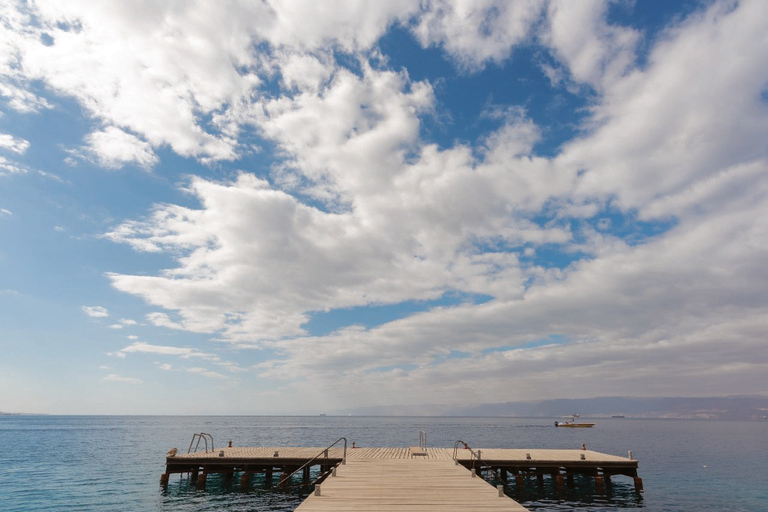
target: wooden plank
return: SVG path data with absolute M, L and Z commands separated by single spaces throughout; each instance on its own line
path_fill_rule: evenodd
M 423 457 L 427 456 L 427 451 L 425 448 L 419 447 L 410 447 L 409 449 L 412 457 L 415 456 L 419 456 Z
M 381 458 L 377 459 L 355 459 L 337 468 L 337 476 L 326 479 L 320 487 L 320 495 L 311 495 L 297 508 L 295 512 L 315 512 L 346 511 L 367 512 L 372 511 L 457 512 L 480 511 L 519 512 L 528 510 L 506 496 L 499 496 L 498 490 L 479 477 L 472 477 L 470 471 L 450 460 Z

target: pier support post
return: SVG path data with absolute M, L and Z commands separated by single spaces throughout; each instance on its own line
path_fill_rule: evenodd
M 634 477 L 634 483 L 635 489 L 638 493 L 639 492 L 643 490 L 643 485 L 642 478 L 638 477 Z
M 195 483 L 196 482 L 198 478 L 199 470 L 196 468 L 190 472 L 190 481 L 191 483 Z
M 167 486 L 169 481 L 170 474 L 168 473 L 163 473 L 160 478 L 160 485 L 165 486 Z
M 536 470 L 538 482 L 540 486 L 543 486 L 544 482 L 544 474 L 543 470 L 539 469 Z
M 265 470 L 265 476 L 264 485 L 269 488 L 272 484 L 273 474 L 273 468 L 268 466 Z
M 307 466 L 303 468 L 302 473 L 302 479 L 303 485 L 307 486 L 309 484 L 310 478 L 310 466 Z
M 605 492 L 604 477 L 602 476 L 595 476 L 595 480 L 596 488 L 597 492 L 601 494 Z
M 561 492 L 564 491 L 564 479 L 562 475 L 558 473 L 558 474 L 555 475 L 555 482 L 557 491 Z
M 250 485 L 250 478 L 251 474 L 247 471 L 242 474 L 240 481 L 240 489 L 244 491 L 248 489 Z
M 198 490 L 202 490 L 205 489 L 207 478 L 207 473 L 205 469 L 202 474 L 198 477 L 196 486 Z
M 524 488 L 524 478 L 523 474 L 519 473 L 515 475 L 516 483 L 516 489 L 518 492 L 522 492 Z
M 280 481 L 281 483 L 280 487 L 284 488 L 289 486 L 289 481 L 288 477 L 292 474 L 291 473 L 288 469 L 289 468 L 284 468 L 280 477 Z
M 574 476 L 573 472 L 569 471 L 566 474 L 566 476 L 567 484 L 569 488 L 574 488 L 575 486 L 574 480 Z

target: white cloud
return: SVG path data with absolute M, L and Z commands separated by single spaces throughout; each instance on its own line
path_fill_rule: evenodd
M 24 166 L 18 163 L 0 156 L 0 176 L 4 174 L 22 174 L 27 172 Z
M 499 63 L 510 56 L 514 47 L 526 41 L 530 36 L 532 28 L 539 20 L 545 3 L 537 0 L 527 0 L 512 2 L 501 0 L 481 0 L 473 2 L 458 0 L 430 0 L 426 3 L 426 10 L 418 19 L 412 30 L 423 46 L 439 45 L 456 60 L 461 67 L 470 70 L 478 70 L 488 61 Z
M 120 168 L 127 164 L 134 164 L 147 170 L 157 163 L 158 159 L 152 150 L 150 145 L 134 136 L 114 127 L 108 127 L 103 130 L 89 134 L 85 139 L 87 145 L 85 150 L 95 158 L 98 163 L 104 167 L 114 169 Z
M 218 356 L 209 353 L 205 353 L 196 349 L 187 347 L 178 347 L 158 345 L 154 345 L 144 342 L 137 341 L 115 352 L 108 353 L 119 358 L 125 358 L 126 354 L 136 353 L 155 354 L 179 356 L 183 359 L 198 358 L 214 361 L 219 360 Z
M 635 64 L 635 48 L 639 39 L 638 32 L 628 27 L 621 27 L 607 24 L 606 17 L 610 1 L 606 0 L 583 0 L 575 3 L 565 0 L 551 0 L 548 4 L 548 29 L 542 38 L 552 49 L 556 57 L 564 63 L 574 80 L 581 83 L 587 83 L 602 92 L 603 88 L 613 83 L 622 76 Z
M 110 374 L 103 378 L 103 380 L 111 382 L 119 382 L 123 383 L 140 384 L 144 382 L 137 378 L 120 376 L 116 374 Z
M 768 68 L 757 64 L 768 59 L 768 44 L 762 36 L 765 28 L 761 20 L 768 14 L 768 5 L 762 2 L 741 2 L 737 9 L 728 9 L 729 4 L 715 3 L 707 10 L 670 29 L 650 53 L 647 68 L 633 72 L 611 84 L 605 91 L 605 100 L 594 108 L 596 130 L 588 136 L 567 146 L 562 157 L 563 165 L 585 169 L 577 192 L 585 196 L 615 197 L 615 203 L 623 209 L 638 208 L 642 216 L 647 214 L 645 207 L 668 195 L 674 195 L 732 166 L 768 159 L 768 119 L 765 102 L 760 98 L 768 79 Z M 719 69 L 713 77 L 711 69 Z
M 199 367 L 191 367 L 186 369 L 187 372 L 201 375 L 208 378 L 223 379 L 229 379 L 226 375 L 221 374 L 217 372 L 211 371 L 205 368 Z
M 131 2 L 40 2 L 28 7 L 38 16 L 39 26 L 22 28 L 19 9 L 3 6 L 10 30 L 0 36 L 0 90 L 17 109 L 44 108 L 21 94 L 33 80 L 59 95 L 77 100 L 96 127 L 80 150 L 106 167 L 155 167 L 161 146 L 205 162 L 234 159 L 252 149 L 241 146 L 241 131 L 251 130 L 278 155 L 267 180 L 266 171 L 242 172 L 232 180 L 193 176 L 185 186 L 191 202 L 156 205 L 145 218 L 126 220 L 104 236 L 138 250 L 169 255 L 175 262 L 157 274 L 107 274 L 115 289 L 141 297 L 156 310 L 145 317 L 151 326 L 209 334 L 236 347 L 263 346 L 255 366 L 234 364 L 199 349 L 135 342 L 111 355 L 146 354 L 210 361 L 222 374 L 200 367 L 177 369 L 218 379 L 253 368 L 263 378 L 286 379 L 285 393 L 301 391 L 308 401 L 362 403 L 375 391 L 380 401 L 504 400 L 562 395 L 565 380 L 581 395 L 615 392 L 663 393 L 663 387 L 717 394 L 754 389 L 765 371 L 767 220 L 768 126 L 764 87 L 768 80 L 765 2 L 710 2 L 651 39 L 631 27 L 608 23 L 609 2 L 340 2 L 333 10 L 321 2 L 138 4 Z M 507 63 L 521 44 L 541 56 L 553 88 L 564 86 L 589 104 L 585 120 L 554 158 L 536 156 L 537 144 L 551 135 L 520 106 L 486 108 L 476 120 L 497 126 L 473 140 L 425 142 L 424 120 L 437 120 L 445 84 L 413 80 L 406 69 L 392 69 L 376 44 L 389 26 L 399 23 L 425 46 L 440 46 L 464 72 Z M 314 312 L 366 306 L 425 303 L 452 294 L 490 297 L 486 304 L 438 307 L 372 328 L 343 326 L 328 336 L 309 337 L 304 329 Z M 21 155 L 27 149 L 22 138 L 0 135 L 0 147 Z M 548 266 L 545 255 L 560 252 L 573 263 Z M 6 173 L 24 172 L 22 165 L 0 158 Z M 109 316 L 104 307 L 85 307 L 89 316 Z M 42 29 L 54 40 L 51 46 L 39 42 Z M 647 42 L 647 61 L 635 54 Z M 113 327 L 136 325 L 122 318 Z M 510 374 L 520 382 L 511 390 Z
M 9 210 L 4 208 L 0 208 L 0 216 L 9 216 L 13 215 L 11 211 Z
M 82 309 L 88 316 L 96 318 L 103 317 L 108 317 L 109 313 L 107 309 L 103 307 L 99 306 L 82 306 L 81 310 Z
M 24 154 L 29 147 L 30 143 L 26 140 L 21 138 L 16 137 L 10 134 L 6 134 L 0 133 L 0 148 L 16 153 L 20 155 Z

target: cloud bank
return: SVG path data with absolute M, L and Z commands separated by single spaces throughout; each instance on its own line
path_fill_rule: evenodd
M 564 396 L 765 393 L 768 262 L 768 70 L 767 5 L 761 1 L 711 2 L 651 33 L 614 19 L 611 2 L 467 2 L 437 0 L 371 3 L 341 2 L 332 10 L 313 2 L 135 3 L 45 2 L 5 6 L 2 21 L 13 35 L 0 39 L 2 94 L 10 108 L 29 113 L 50 107 L 51 100 L 29 84 L 40 83 L 55 95 L 75 99 L 95 124 L 76 152 L 109 170 L 130 165 L 161 173 L 163 149 L 210 166 L 239 163 L 232 176 L 192 175 L 181 185 L 190 203 L 159 203 L 143 217 L 123 220 L 103 236 L 139 252 L 171 255 L 175 264 L 153 273 L 107 272 L 112 286 L 156 308 L 146 319 L 154 326 L 211 336 L 218 350 L 238 350 L 250 359 L 249 372 L 257 381 L 282 382 L 281 392 L 302 402 L 344 406 L 366 403 L 374 393 L 380 402 L 500 401 Z M 492 123 L 472 140 L 432 141 L 424 125 L 446 122 L 445 84 L 391 65 L 381 41 L 398 30 L 424 51 L 436 50 L 463 80 L 528 57 L 556 96 L 579 96 L 582 106 L 572 134 L 551 156 L 537 150 L 553 129 L 521 103 L 475 117 Z M 313 320 L 368 308 L 398 310 L 394 318 L 368 323 L 349 318 L 325 332 L 315 331 Z M 114 355 L 159 354 L 217 360 L 212 349 L 180 348 L 135 342 Z M 248 154 L 269 152 L 268 168 L 246 168 Z M 25 140 L 4 135 L 0 148 L 23 154 Z M 185 371 L 223 380 L 226 375 L 194 366 Z M 82 307 L 89 316 L 108 316 L 104 308 Z

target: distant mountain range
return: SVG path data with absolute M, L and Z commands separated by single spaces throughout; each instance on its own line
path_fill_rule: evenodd
M 602 417 L 621 416 L 636 418 L 726 419 L 768 419 L 768 397 L 756 395 L 746 396 L 702 397 L 669 397 L 647 398 L 619 397 L 602 397 L 582 399 L 560 399 L 537 401 L 494 403 L 471 405 L 424 404 L 413 406 L 383 406 L 345 409 L 334 413 L 342 415 L 429 416 L 488 416 L 511 417 L 559 417 L 564 415 L 577 414 L 588 417 Z

